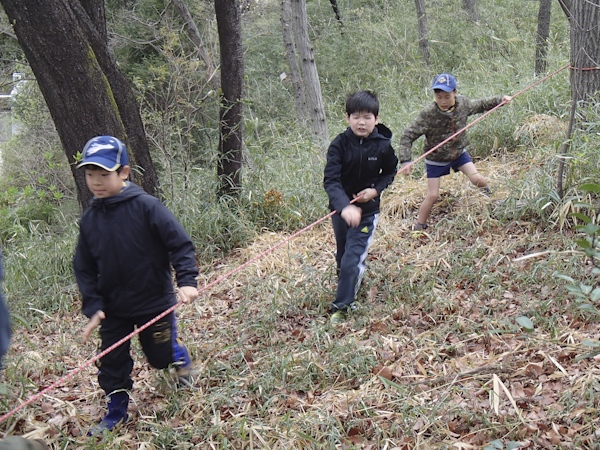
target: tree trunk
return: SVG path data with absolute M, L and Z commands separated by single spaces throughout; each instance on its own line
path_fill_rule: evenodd
M 574 0 L 570 8 L 570 19 L 571 65 L 574 69 L 571 70 L 571 93 L 573 101 L 586 103 L 592 100 L 600 100 L 600 0 Z
M 238 0 L 215 0 L 215 8 L 219 37 L 221 60 L 221 84 L 222 88 L 220 118 L 220 128 L 218 174 L 220 182 L 220 194 L 237 194 L 241 185 L 240 176 L 242 165 L 242 109 L 243 87 L 243 53 L 241 27 L 241 15 Z
M 295 40 L 302 63 L 302 69 L 307 105 L 311 121 L 313 131 L 313 135 L 321 149 L 324 151 L 329 143 L 329 137 L 322 95 L 314 54 L 314 50 L 309 38 L 308 31 L 308 22 L 306 14 L 306 4 L 305 0 L 291 0 L 292 6 L 293 25 Z
M 183 0 L 172 0 L 173 5 L 178 12 L 182 19 L 186 30 L 190 39 L 194 45 L 200 58 L 203 62 L 206 68 L 207 83 L 210 83 L 213 89 L 219 89 L 219 84 L 218 79 L 215 75 L 216 71 L 214 60 L 209 55 L 203 42 L 202 37 L 196 24 L 186 4 Z
M 547 61 L 546 57 L 547 55 L 548 41 L 550 29 L 551 9 L 553 0 L 540 0 L 540 3 L 538 17 L 538 24 L 536 42 L 535 71 L 535 75 L 539 75 L 545 72 L 547 68 Z
M 467 13 L 468 16 L 470 20 L 474 21 L 478 21 L 480 19 L 479 18 L 476 7 L 476 0 L 463 0 L 463 8 Z
M 76 156 L 91 137 L 108 134 L 113 135 L 127 143 L 133 160 L 137 161 L 143 171 L 142 187 L 154 194 L 158 185 L 156 174 L 146 146 L 144 151 L 145 136 L 137 107 L 131 109 L 130 100 L 136 101 L 128 85 L 108 52 L 105 28 L 98 25 L 103 10 L 99 0 L 72 1 L 64 0 L 0 0 L 13 27 L 19 42 L 35 75 L 52 117 L 76 182 L 78 199 L 81 209 L 86 208 L 91 195 L 85 183 L 83 171 L 75 169 Z M 138 123 L 130 123 L 137 117 Z M 88 11 L 92 12 L 93 19 L 88 15 Z
M 418 21 L 418 40 L 419 46 L 425 62 L 428 66 L 430 57 L 430 51 L 429 47 L 428 38 L 427 19 L 425 5 L 425 0 L 415 0 L 415 3 Z
M 97 31 L 100 35 L 100 37 L 104 42 L 108 42 L 106 22 L 105 13 L 105 4 L 104 0 L 80 0 L 80 2 L 87 14 L 92 23 L 94 24 Z
M 296 109 L 296 113 L 298 120 L 305 125 L 308 117 L 306 105 L 306 100 L 302 76 L 297 56 L 292 23 L 292 9 L 290 0 L 282 0 L 282 14 L 281 19 L 283 39 L 285 46 L 286 56 L 290 70 L 291 81 L 294 92 L 294 101 Z
M 564 196 L 563 180 L 563 176 L 565 165 L 566 158 L 568 150 L 570 146 L 572 136 L 576 119 L 577 102 L 572 101 L 570 119 L 568 126 L 566 138 L 560 149 L 559 154 L 559 163 L 557 173 L 557 192 L 558 196 L 562 199 Z
M 569 19 L 571 18 L 571 14 L 570 12 L 572 5 L 572 0 L 558 0 L 558 2 L 566 16 L 568 20 Z
M 128 81 L 119 69 L 116 62 L 108 50 L 108 45 L 104 12 L 103 0 L 84 0 L 86 12 L 91 9 L 94 13 L 92 18 L 77 7 L 76 1 L 73 5 L 73 10 L 78 14 L 79 22 L 87 32 L 87 36 L 98 61 L 108 81 L 118 108 L 118 112 L 125 127 L 126 135 L 123 140 L 127 146 L 133 171 L 131 177 L 137 183 L 147 192 L 153 196 L 159 193 L 159 182 L 157 172 L 151 157 L 148 143 L 138 104 L 134 94 Z M 95 8 L 89 8 L 92 3 L 97 4 Z
M 337 0 L 330 0 L 331 5 L 336 18 L 341 27 L 343 27 L 343 22 L 340 15 L 339 8 Z

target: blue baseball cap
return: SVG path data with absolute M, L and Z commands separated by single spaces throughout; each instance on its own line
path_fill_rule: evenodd
M 128 165 L 128 157 L 125 144 L 117 138 L 110 136 L 98 136 L 89 140 L 85 145 L 83 151 L 83 160 L 76 166 L 79 168 L 85 165 L 96 165 L 108 171 L 115 171 L 121 166 Z
M 450 74 L 446 73 L 443 73 L 436 76 L 433 82 L 432 89 L 433 90 L 439 89 L 448 92 L 454 91 L 456 88 L 456 81 L 454 77 Z

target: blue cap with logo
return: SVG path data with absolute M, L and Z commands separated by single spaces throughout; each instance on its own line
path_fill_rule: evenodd
M 456 90 L 456 81 L 454 77 L 450 74 L 446 73 L 443 73 L 436 76 L 433 82 L 432 88 L 430 89 L 435 90 L 439 89 L 446 92 L 450 92 Z
M 128 165 L 128 157 L 125 144 L 117 138 L 110 136 L 98 136 L 89 140 L 84 147 L 83 152 L 83 160 L 76 166 L 79 168 L 85 165 L 96 165 L 108 171 L 115 171 L 121 166 Z

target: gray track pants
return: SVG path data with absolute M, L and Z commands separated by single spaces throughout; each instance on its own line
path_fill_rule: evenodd
M 332 215 L 332 222 L 337 245 L 337 250 L 336 259 L 339 277 L 336 298 L 331 307 L 332 312 L 339 310 L 346 310 L 354 301 L 362 280 L 365 268 L 365 263 L 368 249 L 372 241 L 378 218 L 378 214 L 362 217 L 361 221 L 359 226 L 355 228 L 349 227 L 339 214 Z

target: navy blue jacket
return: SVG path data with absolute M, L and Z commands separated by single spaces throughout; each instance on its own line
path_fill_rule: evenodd
M 174 268 L 178 286 L 197 286 L 198 271 L 195 258 L 195 248 L 189 236 L 171 212 L 156 198 L 148 194 L 135 184 L 127 182 L 126 187 L 117 195 L 102 199 L 94 198 L 80 220 L 80 235 L 74 259 L 74 271 L 82 296 L 82 313 L 90 318 L 101 309 L 107 315 L 126 317 L 159 313 L 176 304 L 172 278 L 171 264 Z
M 329 208 L 340 213 L 344 207 L 348 206 L 354 195 L 366 188 L 375 188 L 379 195 L 367 203 L 353 203 L 362 209 L 363 216 L 379 213 L 380 199 L 381 192 L 392 183 L 397 172 L 398 160 L 391 145 L 392 132 L 380 123 L 368 137 L 362 138 L 355 135 L 349 127 L 332 141 L 327 152 L 327 161 L 324 172 L 324 188 L 329 197 Z

